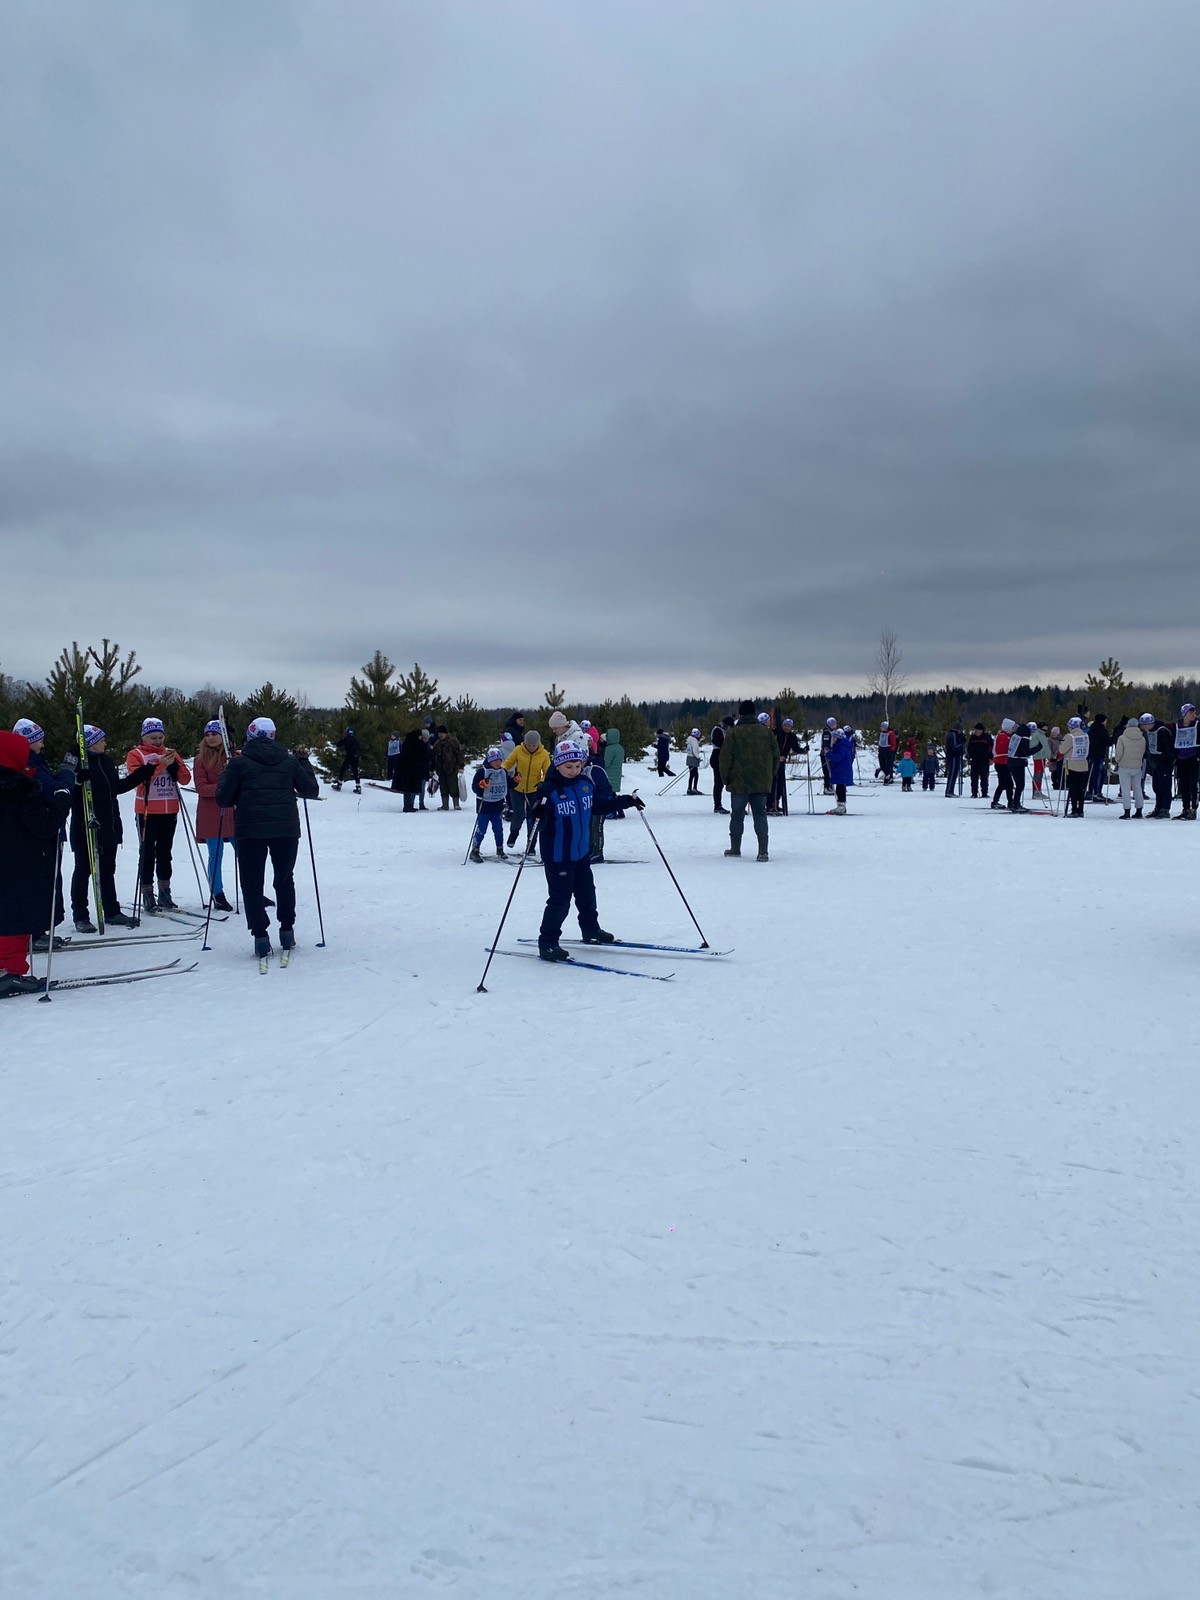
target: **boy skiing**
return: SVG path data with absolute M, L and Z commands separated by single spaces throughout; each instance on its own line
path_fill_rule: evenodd
M 602 944 L 614 942 L 614 937 L 599 925 L 594 881 L 590 861 L 592 812 L 598 804 L 608 813 L 623 814 L 627 808 L 645 809 L 639 796 L 614 795 L 601 802 L 591 779 L 583 772 L 587 754 L 582 745 L 568 739 L 555 746 L 550 773 L 538 789 L 531 812 L 539 827 L 541 855 L 549 893 L 538 936 L 539 958 L 553 962 L 571 959 L 559 944 L 562 926 L 574 897 L 583 943 Z
M 508 795 L 508 776 L 503 764 L 503 751 L 494 745 L 488 749 L 483 763 L 476 769 L 471 786 L 479 802 L 479 810 L 473 833 L 469 857 L 471 861 L 482 864 L 483 860 L 479 847 L 490 824 L 495 841 L 497 859 L 506 860 L 502 818 Z

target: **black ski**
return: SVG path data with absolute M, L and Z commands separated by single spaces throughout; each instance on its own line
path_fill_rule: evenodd
M 720 950 L 698 946 L 680 946 L 618 939 L 600 944 L 582 940 L 561 939 L 560 944 L 600 951 L 607 949 L 625 949 L 709 957 L 723 957 L 732 954 L 732 950 Z M 520 938 L 517 942 L 525 944 L 537 944 L 536 938 Z
M 81 988 L 131 983 L 159 977 L 178 975 L 195 970 L 200 963 L 194 962 L 188 967 L 179 967 L 178 960 L 158 966 L 103 975 L 97 974 L 80 977 L 51 980 L 49 986 L 51 993 Z

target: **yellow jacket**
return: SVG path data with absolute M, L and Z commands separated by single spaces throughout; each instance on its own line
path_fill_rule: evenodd
M 503 764 L 505 770 L 516 770 L 516 787 L 519 793 L 529 796 L 535 792 L 548 773 L 551 764 L 549 755 L 543 745 L 530 752 L 522 741 L 506 759 Z

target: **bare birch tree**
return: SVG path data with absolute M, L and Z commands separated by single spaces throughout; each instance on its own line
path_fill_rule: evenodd
M 903 692 L 908 682 L 907 674 L 903 670 L 903 654 L 895 632 L 885 628 L 881 633 L 874 663 L 867 679 L 867 686 L 869 694 L 882 696 L 884 703 L 884 719 L 890 721 L 890 700 Z

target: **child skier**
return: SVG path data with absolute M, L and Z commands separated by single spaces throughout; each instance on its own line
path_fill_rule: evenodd
M 902 792 L 912 792 L 914 780 L 918 769 L 912 755 L 906 750 L 896 765 L 902 779 Z
M 574 898 L 584 944 L 614 943 L 614 936 L 600 928 L 593 875 L 589 859 L 591 848 L 591 820 L 594 807 L 600 804 L 607 813 L 623 814 L 627 808 L 645 809 L 639 796 L 614 795 L 601 801 L 590 778 L 584 773 L 586 753 L 581 744 L 566 739 L 555 746 L 551 770 L 537 792 L 531 812 L 539 828 L 542 860 L 549 893 L 539 932 L 538 945 L 541 959 L 554 962 L 571 959 L 559 942 L 563 923 Z
M 135 796 L 135 814 L 140 840 L 139 876 L 142 908 L 146 913 L 177 909 L 171 894 L 173 840 L 182 803 L 179 786 L 191 784 L 191 772 L 174 748 L 168 748 L 163 723 L 159 718 L 147 717 L 142 723 L 140 744 L 126 754 L 127 775 L 137 770 L 141 778 L 149 777 L 145 788 L 138 787 Z M 157 878 L 158 899 L 154 891 Z
M 489 824 L 495 840 L 497 859 L 507 859 L 504 843 L 503 816 L 508 796 L 508 774 L 504 767 L 504 752 L 498 747 L 492 746 L 487 751 L 484 761 L 475 771 L 471 786 L 480 804 L 469 853 L 471 861 L 482 864 L 483 860 L 480 847 Z
M 938 758 L 933 744 L 929 743 L 921 763 L 922 783 L 923 792 L 932 792 L 935 788 L 938 771 Z

